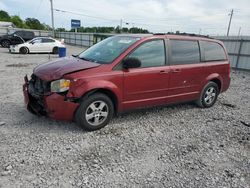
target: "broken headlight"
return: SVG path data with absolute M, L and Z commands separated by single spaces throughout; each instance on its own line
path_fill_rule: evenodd
M 65 79 L 62 79 L 58 80 L 51 82 L 51 92 L 58 92 L 56 93 L 64 92 L 68 90 L 69 90 L 70 82 L 70 80 Z

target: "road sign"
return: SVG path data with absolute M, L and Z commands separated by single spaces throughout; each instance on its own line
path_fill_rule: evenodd
M 79 20 L 71 19 L 71 27 L 72 29 L 79 28 L 80 28 L 81 24 L 81 21 Z

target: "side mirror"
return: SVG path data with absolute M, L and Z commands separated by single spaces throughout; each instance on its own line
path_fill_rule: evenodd
M 124 69 L 135 68 L 137 68 L 141 66 L 141 62 L 138 58 L 128 57 L 130 58 L 126 58 L 122 61 L 123 67 Z

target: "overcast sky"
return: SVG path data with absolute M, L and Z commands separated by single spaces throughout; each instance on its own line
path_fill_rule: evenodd
M 246 35 L 250 35 L 250 0 L 165 0 L 90 0 L 54 0 L 54 9 L 64 10 L 76 13 L 76 14 L 55 11 L 55 27 L 61 27 L 70 28 L 70 19 L 80 19 L 83 27 L 90 26 L 116 26 L 120 24 L 120 20 L 123 19 L 123 27 L 131 27 L 133 26 L 145 28 L 152 32 L 165 32 L 178 30 L 182 32 L 209 34 L 216 34 L 225 35 L 227 30 L 229 19 L 228 15 L 231 9 L 235 10 L 232 21 L 230 34 L 234 35 L 238 34 L 239 27 L 241 27 L 241 34 Z M 18 15 L 24 19 L 28 17 L 34 17 L 45 23 L 51 25 L 50 4 L 50 0 L 0 0 L 0 9 L 7 11 L 12 15 Z

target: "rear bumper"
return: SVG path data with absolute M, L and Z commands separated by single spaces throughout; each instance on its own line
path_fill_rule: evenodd
M 40 98 L 38 98 L 34 96 L 29 92 L 28 85 L 28 80 L 29 79 L 25 78 L 25 83 L 23 86 L 23 90 L 24 102 L 26 107 L 30 112 L 34 114 L 47 116 L 54 119 L 59 120 L 71 121 L 74 119 L 74 115 L 75 111 L 79 105 L 78 103 L 71 102 L 66 100 L 65 96 L 60 95 L 56 93 L 54 93 L 50 95 L 43 96 Z
M 231 78 L 230 77 L 226 79 L 223 81 L 223 87 L 221 88 L 221 92 L 226 92 L 224 91 L 228 90 L 229 87 L 231 82 Z

